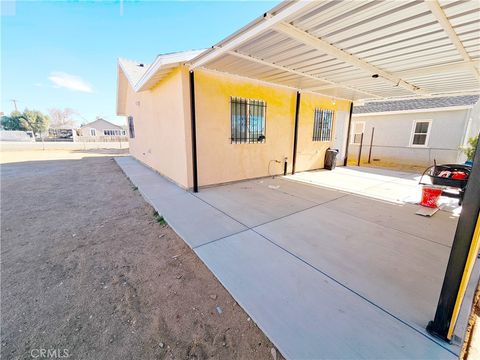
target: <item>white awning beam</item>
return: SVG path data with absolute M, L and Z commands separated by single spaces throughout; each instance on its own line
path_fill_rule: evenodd
M 316 37 L 290 24 L 281 21 L 274 26 L 274 30 L 282 33 L 302 43 L 336 58 L 359 68 L 368 72 L 372 75 L 376 74 L 398 86 L 418 95 L 426 96 L 428 93 L 418 87 L 403 80 L 394 74 L 387 72 L 336 47 L 324 40 Z
M 323 82 L 329 84 L 321 86 L 302 89 L 305 90 L 312 90 L 312 91 L 323 88 L 330 89 L 339 87 L 348 89 L 353 91 L 362 93 L 371 96 L 375 98 L 381 98 L 381 96 L 352 87 L 344 84 L 332 82 L 332 81 L 316 76 L 289 68 L 260 59 L 234 51 L 228 51 L 227 54 L 250 61 L 281 70 L 290 73 L 294 74 L 311 79 Z
M 309 0 L 299 0 L 296 2 L 292 2 L 290 6 L 276 14 L 275 15 L 267 14 L 263 17 L 263 21 L 248 28 L 244 31 L 239 33 L 233 38 L 221 46 L 214 47 L 191 61 L 189 66 L 191 70 L 203 65 L 213 60 L 228 51 L 233 50 L 246 41 L 247 41 L 265 31 L 271 28 L 276 24 L 282 21 L 286 18 L 294 14 L 300 10 L 308 6 L 312 6 L 312 2 Z
M 446 15 L 437 0 L 427 0 L 425 2 L 432 14 L 434 15 L 438 22 L 446 33 L 453 44 L 457 49 L 461 55 L 464 61 L 471 64 L 470 68 L 474 74 L 477 80 L 480 80 L 480 75 L 478 70 L 472 62 L 472 60 L 452 26 Z
M 448 73 L 470 69 L 472 66 L 475 67 L 480 64 L 479 62 L 475 63 L 474 61 L 468 61 L 470 62 L 464 61 L 466 62 L 459 62 L 451 64 L 439 65 L 431 66 L 420 68 L 418 68 L 396 72 L 397 75 L 403 77 L 407 77 L 424 76 L 433 74 Z

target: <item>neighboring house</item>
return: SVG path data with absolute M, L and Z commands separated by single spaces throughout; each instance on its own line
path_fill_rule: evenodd
M 195 71 L 195 112 L 198 185 L 203 186 L 280 174 L 292 172 L 295 126 L 295 114 L 297 93 L 294 89 L 209 70 L 201 68 Z M 189 72 L 184 63 L 198 55 L 200 50 L 158 56 L 154 63 L 149 66 L 122 59 L 118 61 L 118 73 L 117 114 L 128 116 L 130 152 L 134 157 L 185 188 L 191 188 L 193 184 L 192 167 L 192 144 Z M 326 149 L 330 147 L 343 148 L 343 134 L 346 128 L 351 101 L 337 100 L 313 93 L 304 92 L 299 105 L 297 150 L 296 155 L 296 172 L 323 168 Z
M 127 135 L 127 131 L 121 127 L 101 118 L 97 118 L 95 121 L 82 125 L 79 130 L 79 136 L 86 137 L 98 138 L 103 137 L 124 137 Z
M 431 165 L 435 159 L 438 163 L 455 163 L 465 161 L 465 157 L 460 149 L 467 142 L 470 137 L 478 135 L 480 127 L 478 95 L 422 98 L 418 99 L 368 102 L 362 106 L 354 106 L 351 128 L 349 150 L 349 160 L 356 163 L 363 133 L 362 162 L 368 161 L 369 156 L 372 163 L 417 165 L 422 166 Z

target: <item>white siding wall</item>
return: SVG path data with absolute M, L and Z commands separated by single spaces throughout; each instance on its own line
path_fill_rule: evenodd
M 336 111 L 336 123 L 333 148 L 338 149 L 339 151 L 336 162 L 337 166 L 343 165 L 345 155 L 346 141 L 347 136 L 349 115 L 349 111 Z
M 455 110 L 451 111 L 445 111 L 397 114 L 388 115 L 364 116 L 353 115 L 352 122 L 359 121 L 365 121 L 365 128 L 362 152 L 362 161 L 367 161 L 372 130 L 375 127 L 372 151 L 372 159 L 386 163 L 392 163 L 418 165 L 427 165 L 432 164 L 434 159 L 439 163 L 455 163 L 459 161 L 460 154 L 459 147 L 463 144 L 469 110 Z M 410 142 L 413 126 L 415 120 L 431 120 L 430 131 L 427 147 L 411 147 Z M 359 146 L 351 143 L 349 149 L 349 160 L 357 159 Z

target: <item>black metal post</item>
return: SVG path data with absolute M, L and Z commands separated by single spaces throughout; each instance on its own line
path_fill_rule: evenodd
M 358 155 L 357 166 L 360 166 L 361 161 L 361 157 L 363 142 L 364 134 L 362 131 L 361 137 L 359 151 Z
M 371 139 L 369 151 L 368 161 L 369 165 L 371 162 L 371 158 L 372 150 L 374 135 L 375 128 L 373 126 L 372 129 Z
M 292 169 L 292 174 L 296 173 L 295 172 L 296 160 L 297 149 L 298 133 L 298 120 L 299 116 L 300 104 L 301 96 L 299 91 L 297 91 L 296 98 L 295 118 L 294 127 L 294 139 L 293 148 Z
M 348 154 L 350 138 L 351 127 L 353 108 L 353 103 L 352 101 L 350 105 L 349 116 L 347 134 L 346 145 L 345 149 L 344 166 L 347 166 L 348 160 Z
M 287 175 L 287 171 L 288 163 L 285 159 L 284 164 L 284 175 Z
M 195 100 L 195 91 L 194 70 L 189 72 L 190 96 L 191 123 L 191 130 L 192 152 L 192 158 L 193 188 L 193 192 L 198 192 L 198 184 L 197 161 L 197 155 L 196 132 L 196 123 Z
M 470 249 L 480 212 L 480 146 L 477 145 L 474 161 L 466 188 L 462 205 L 462 211 L 459 218 L 453 243 L 436 311 L 434 320 L 429 322 L 426 330 L 433 335 L 447 341 L 451 341 L 450 327 L 455 325 L 456 318 L 452 318 L 455 308 L 460 306 L 463 295 L 459 296 L 459 293 L 467 262 L 475 261 L 477 254 L 473 254 L 474 258 L 469 257 Z

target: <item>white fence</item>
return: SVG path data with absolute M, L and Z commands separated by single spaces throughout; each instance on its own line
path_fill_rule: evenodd
M 43 142 L 39 141 L 35 142 L 25 142 L 3 141 L 0 144 L 1 151 L 11 151 L 34 150 L 82 150 L 105 149 L 128 149 L 129 145 L 128 141 L 119 141 L 97 142 L 78 142 L 59 141 L 47 142 L 48 141 Z

